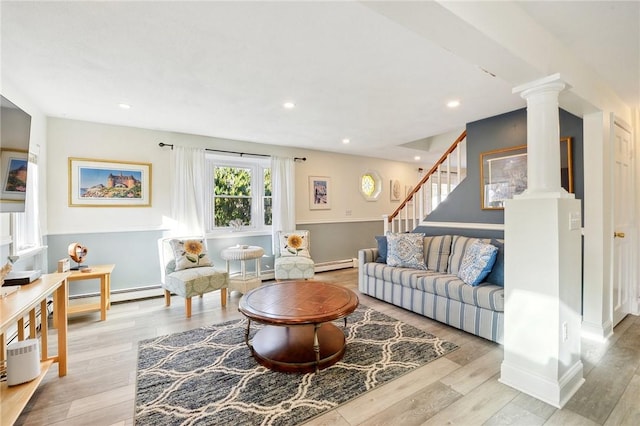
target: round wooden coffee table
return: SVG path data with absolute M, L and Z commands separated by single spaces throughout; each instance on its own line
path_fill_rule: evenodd
M 346 343 L 343 331 L 330 322 L 344 317 L 346 325 L 346 317 L 358 307 L 358 297 L 354 292 L 339 285 L 314 281 L 288 281 L 264 286 L 251 290 L 241 298 L 238 310 L 248 318 L 245 340 L 256 360 L 262 365 L 275 371 L 296 372 L 311 372 L 328 367 L 341 359 L 344 355 Z M 259 330 L 249 343 L 249 337 L 251 320 L 267 325 Z

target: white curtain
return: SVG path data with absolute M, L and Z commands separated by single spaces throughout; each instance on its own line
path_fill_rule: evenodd
M 296 226 L 295 217 L 295 164 L 294 159 L 271 156 L 271 162 L 272 184 L 272 240 L 274 253 L 276 253 L 278 245 L 277 236 L 277 232 L 281 230 L 295 230 Z
M 172 153 L 172 193 L 171 212 L 176 224 L 172 231 L 174 235 L 193 236 L 205 236 L 205 150 L 201 148 L 194 148 L 174 146 Z
M 42 246 L 42 239 L 39 216 L 39 202 L 38 198 L 39 190 L 38 159 L 38 155 L 33 153 L 29 153 L 27 185 L 25 200 L 25 213 L 15 213 L 15 219 L 16 223 L 15 228 L 15 239 L 17 252 Z

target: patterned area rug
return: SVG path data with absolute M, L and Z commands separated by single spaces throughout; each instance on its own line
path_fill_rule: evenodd
M 457 349 L 456 345 L 443 340 L 365 306 L 361 305 L 349 318 L 345 330 L 347 349 L 343 360 L 317 373 L 300 374 L 273 372 L 257 364 L 244 342 L 246 320 L 237 320 L 139 342 L 135 418 L 136 425 L 295 425 L 332 409 L 370 390 Z M 252 322 L 252 336 L 259 329 Z M 337 321 L 335 325 L 344 326 L 344 321 Z

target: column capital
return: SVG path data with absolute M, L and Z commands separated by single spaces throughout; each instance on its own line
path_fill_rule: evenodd
M 558 93 L 565 89 L 570 87 L 561 77 L 559 73 L 557 73 L 552 75 L 517 86 L 512 89 L 512 94 L 520 93 L 521 97 L 526 99 L 531 95 L 548 92 L 554 92 Z

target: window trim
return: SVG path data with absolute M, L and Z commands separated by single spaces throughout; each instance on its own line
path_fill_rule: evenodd
M 205 157 L 205 162 L 206 174 L 208 178 L 205 183 L 206 194 L 205 207 L 205 214 L 207 219 L 205 220 L 206 234 L 216 235 L 230 233 L 230 227 L 215 227 L 215 220 L 213 207 L 214 193 L 214 170 L 216 166 L 230 167 L 251 168 L 251 191 L 252 207 L 251 216 L 253 220 L 253 224 L 249 226 L 244 226 L 241 231 L 232 233 L 235 235 L 242 235 L 260 233 L 271 233 L 271 225 L 264 225 L 264 170 L 271 167 L 269 158 L 243 157 L 232 157 L 221 155 L 207 153 Z M 259 218 L 260 224 L 256 224 L 256 218 Z

